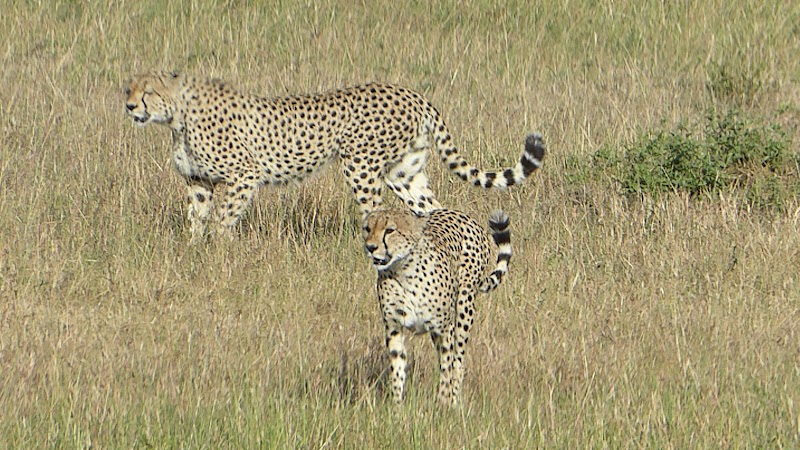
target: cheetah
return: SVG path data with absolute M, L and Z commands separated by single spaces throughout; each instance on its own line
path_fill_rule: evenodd
M 187 203 L 193 243 L 204 236 L 207 222 L 213 221 L 217 234 L 230 235 L 259 186 L 299 182 L 317 172 L 331 160 L 338 157 L 342 171 L 356 198 L 362 217 L 382 206 L 382 187 L 389 187 L 413 212 L 424 213 L 439 208 L 424 170 L 428 148 L 435 147 L 446 166 L 463 180 L 484 188 L 503 188 L 520 183 L 541 165 L 545 147 L 543 137 L 537 133 L 528 135 L 521 159 L 514 167 L 495 172 L 482 171 L 469 164 L 458 154 L 439 112 L 420 94 L 396 85 L 373 83 L 323 93 L 272 98 L 264 98 L 242 93 L 220 80 L 199 78 L 172 72 L 154 72 L 133 77 L 125 90 L 127 114 L 141 127 L 154 123 L 168 126 L 172 132 L 172 157 L 175 168 L 188 181 Z M 215 188 L 221 185 L 225 191 L 220 194 Z
M 404 397 L 405 371 L 406 367 L 405 332 L 409 331 L 416 334 L 429 333 L 439 356 L 440 378 L 437 397 L 442 403 L 454 406 L 458 404 L 464 374 L 463 360 L 473 321 L 477 291 L 490 292 L 498 286 L 507 272 L 512 253 L 510 241 L 509 217 L 501 211 L 496 211 L 490 216 L 489 224 L 494 242 L 498 249 L 497 263 L 493 270 L 489 267 L 491 246 L 487 235 L 473 219 L 461 212 L 447 209 L 436 209 L 424 216 L 419 216 L 406 209 L 376 211 L 368 215 L 364 227 L 365 249 L 378 273 L 377 286 L 378 299 L 385 327 L 386 344 L 391 363 L 392 397 L 399 404 Z

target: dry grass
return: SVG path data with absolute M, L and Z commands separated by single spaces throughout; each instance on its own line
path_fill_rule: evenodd
M 795 201 L 787 214 L 767 217 L 748 210 L 731 197 L 691 200 L 676 195 L 645 203 L 622 199 L 608 185 L 570 183 L 564 176 L 568 158 L 586 158 L 601 145 L 617 146 L 656 124 L 701 116 L 710 105 L 734 103 L 754 113 L 779 119 L 796 139 L 800 117 L 799 6 L 787 1 L 679 3 L 553 2 L 375 2 L 370 6 L 337 0 L 260 6 L 241 1 L 111 2 L 3 2 L 0 88 L 0 442 L 11 448 L 289 448 L 532 448 L 536 447 L 789 448 L 800 446 L 800 233 L 800 205 Z M 170 165 L 166 129 L 135 129 L 124 114 L 121 87 L 132 73 L 162 67 L 221 77 L 267 95 L 332 88 L 373 79 L 397 82 L 422 91 L 441 109 L 467 158 L 485 167 L 513 163 L 527 131 L 542 130 L 551 149 L 544 168 L 530 183 L 503 194 L 466 188 L 432 159 L 428 167 L 442 203 L 480 217 L 501 206 L 511 215 L 514 253 L 510 277 L 491 298 L 482 298 L 469 355 L 463 409 L 443 412 L 432 400 L 437 374 L 428 339 L 414 339 L 409 399 L 404 407 L 394 409 L 384 394 L 383 357 L 371 269 L 362 253 L 352 202 L 335 169 L 298 188 L 261 191 L 238 240 L 188 249 L 181 181 Z

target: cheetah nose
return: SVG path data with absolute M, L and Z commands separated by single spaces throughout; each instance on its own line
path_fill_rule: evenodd
M 366 251 L 371 254 L 372 253 L 378 248 L 378 246 L 374 244 L 366 244 L 365 247 Z
M 131 110 L 135 109 L 135 104 L 130 103 L 126 103 L 126 107 L 129 111 L 133 111 Z

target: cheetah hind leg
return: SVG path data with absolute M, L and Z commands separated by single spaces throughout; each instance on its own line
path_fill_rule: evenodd
M 213 187 L 211 184 L 190 180 L 187 189 L 188 216 L 191 226 L 191 237 L 190 244 L 194 245 L 198 243 L 203 239 L 205 234 L 206 224 L 211 214 L 213 197 Z
M 453 351 L 452 392 L 454 404 L 461 395 L 461 389 L 465 373 L 464 366 L 465 350 L 468 343 L 473 322 L 475 292 L 471 285 L 462 286 L 456 304 L 455 326 L 453 331 L 454 341 Z
M 431 333 L 431 338 L 439 356 L 440 370 L 440 379 L 438 388 L 437 399 L 443 404 L 451 406 L 457 405 L 458 399 L 456 395 L 457 387 L 453 386 L 458 380 L 454 378 L 454 362 L 455 358 L 453 333 L 452 330 L 445 330 L 444 333 Z
M 418 214 L 424 214 L 441 207 L 430 187 L 429 179 L 423 170 L 428 154 L 427 149 L 409 152 L 388 172 L 384 179 L 387 186 L 397 195 L 401 198 L 408 208 Z
M 252 201 L 255 188 L 252 183 L 247 181 L 247 178 L 242 177 L 235 182 L 227 184 L 224 196 L 222 199 L 217 198 L 215 233 L 228 239 L 232 239 L 234 235 L 233 231 L 241 217 Z

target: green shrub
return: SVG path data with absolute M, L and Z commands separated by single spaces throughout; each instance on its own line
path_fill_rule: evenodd
M 626 149 L 625 156 L 620 162 L 627 161 L 628 167 L 620 167 L 622 174 L 620 179 L 624 192 L 631 194 L 655 194 L 671 191 L 687 191 L 693 193 L 716 188 L 721 182 L 713 162 L 707 152 L 703 152 L 701 148 L 702 144 L 681 126 L 675 131 L 661 132 L 640 140 Z
M 778 124 L 765 124 L 734 109 L 724 113 L 710 112 L 699 125 L 693 126 L 682 123 L 671 130 L 652 132 L 625 146 L 621 151 L 605 148 L 598 150 L 593 159 L 594 170 L 609 171 L 618 182 L 625 194 L 656 197 L 664 192 L 686 192 L 693 196 L 718 193 L 722 191 L 740 191 L 752 207 L 782 209 L 787 199 L 798 190 L 798 154 L 791 151 L 791 140 Z

